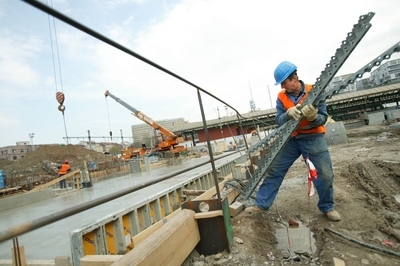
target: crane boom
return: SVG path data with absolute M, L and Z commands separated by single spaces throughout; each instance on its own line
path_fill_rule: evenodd
M 132 114 L 142 121 L 149 125 L 154 129 L 159 131 L 163 137 L 161 141 L 157 144 L 157 150 L 163 152 L 169 151 L 174 154 L 178 154 L 181 152 L 187 151 L 187 148 L 177 144 L 184 142 L 183 137 L 177 135 L 160 125 L 152 119 L 143 113 L 139 111 L 111 93 L 107 90 L 105 93 L 105 97 L 109 96 L 117 102 L 128 109 L 133 112 Z
M 130 105 L 125 102 L 119 98 L 112 94 L 107 90 L 105 93 L 105 97 L 109 96 L 117 102 L 131 111 L 132 111 L 134 116 L 146 123 L 152 127 L 156 130 L 159 130 L 163 135 L 176 139 L 178 136 L 172 132 L 171 132 L 164 127 L 160 125 L 152 119 L 146 115 Z

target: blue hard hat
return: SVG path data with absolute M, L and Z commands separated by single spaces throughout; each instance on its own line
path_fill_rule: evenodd
M 296 66 L 292 63 L 288 61 L 283 61 L 277 66 L 274 72 L 274 76 L 276 83 L 273 85 L 278 85 L 282 83 L 291 73 L 297 69 L 297 66 Z

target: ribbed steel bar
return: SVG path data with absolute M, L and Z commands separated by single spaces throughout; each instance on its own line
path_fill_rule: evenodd
M 331 90 L 325 93 L 323 98 L 317 97 L 312 103 L 317 106 L 318 101 L 323 100 L 330 99 L 334 95 L 339 93 L 339 91 L 344 89 L 348 84 L 352 84 L 357 79 L 362 77 L 366 73 L 371 71 L 373 67 L 379 66 L 383 60 L 388 60 L 393 53 L 400 52 L 400 42 L 398 42 L 357 71 L 341 82 Z M 267 171 L 272 161 L 271 157 L 277 154 L 283 146 L 281 146 L 284 140 L 280 139 L 284 131 L 288 131 L 291 129 L 288 127 L 293 127 L 293 122 L 292 120 L 285 124 L 280 127 L 258 143 L 250 148 L 248 151 L 250 153 L 255 151 L 266 146 L 268 151 L 267 155 L 273 154 L 266 158 L 270 160 L 265 161 L 265 165 L 268 165 L 263 167 L 263 175 Z M 240 192 L 244 193 L 249 189 L 247 185 L 246 188 Z M 308 97 L 304 102 L 310 103 L 312 101 L 307 101 Z M 247 199 L 249 195 L 245 194 Z M 260 175 L 257 171 L 255 174 Z M 289 122 L 289 126 L 287 125 Z
M 337 49 L 335 54 L 327 65 L 308 94 L 307 98 L 303 101 L 303 105 L 310 104 L 316 105 L 323 98 L 320 98 L 324 90 L 346 60 L 371 27 L 370 21 L 376 13 L 370 12 L 370 13 L 360 16 L 357 24 L 354 25 L 352 31 L 347 34 L 346 40 L 342 41 L 341 47 Z M 277 155 L 287 142 L 292 134 L 298 126 L 301 120 L 301 118 L 297 121 L 292 119 L 278 128 L 271 134 L 255 145 L 251 147 L 248 151 L 250 153 L 262 148 L 267 149 L 262 166 L 256 170 L 243 189 L 242 193 L 247 200 L 253 192 L 260 181 L 264 178 L 267 171 Z

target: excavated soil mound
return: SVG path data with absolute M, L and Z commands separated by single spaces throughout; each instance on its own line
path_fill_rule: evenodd
M 17 174 L 37 176 L 47 174 L 47 173 L 42 167 L 43 162 L 63 163 L 67 158 L 72 169 L 84 166 L 84 161 L 89 162 L 95 162 L 96 165 L 111 161 L 111 157 L 102 153 L 84 148 L 80 146 L 71 145 L 65 146 L 58 146 L 44 145 L 40 146 L 23 158 L 15 162 L 4 160 L 0 160 L 0 167 L 4 172 L 6 176 L 16 175 Z

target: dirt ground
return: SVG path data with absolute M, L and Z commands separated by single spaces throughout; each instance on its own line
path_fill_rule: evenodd
M 335 209 L 341 213 L 343 219 L 338 222 L 330 222 L 317 208 L 318 195 L 307 197 L 307 168 L 299 159 L 290 169 L 281 188 L 277 199 L 268 212 L 254 214 L 244 211 L 231 219 L 234 239 L 230 254 L 226 252 L 215 256 L 201 257 L 194 251 L 183 265 L 351 265 L 400 265 L 400 140 L 400 127 L 394 128 L 385 125 L 373 126 L 358 125 L 357 127 L 346 128 L 348 143 L 329 146 L 335 175 L 334 185 L 335 193 Z M 300 224 L 297 228 L 285 227 L 290 219 Z M 342 260 L 345 264 L 334 264 L 334 258 Z
M 194 251 L 182 265 L 252 265 L 342 265 L 334 263 L 334 258 L 344 261 L 345 265 L 400 265 L 400 146 L 400 127 L 392 128 L 386 125 L 370 126 L 361 125 L 346 128 L 348 143 L 329 147 L 335 174 L 334 186 L 335 192 L 335 208 L 342 214 L 342 220 L 338 222 L 330 222 L 316 207 L 318 196 L 307 197 L 307 170 L 304 164 L 299 160 L 292 166 L 284 181 L 276 201 L 269 211 L 259 214 L 254 214 L 244 211 L 231 219 L 234 239 L 231 251 L 211 256 L 201 256 Z M 42 161 L 47 160 L 60 163 L 65 159 L 70 159 L 72 167 L 82 166 L 84 160 L 99 163 L 110 160 L 109 156 L 74 146 L 58 146 L 52 147 L 42 146 L 21 160 L 10 163 L 0 159 L 0 167 L 6 174 L 29 171 L 43 173 L 41 166 Z M 300 224 L 298 228 L 284 227 L 290 219 Z

